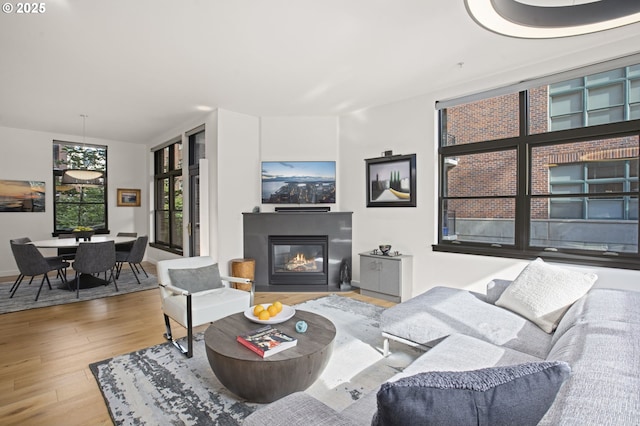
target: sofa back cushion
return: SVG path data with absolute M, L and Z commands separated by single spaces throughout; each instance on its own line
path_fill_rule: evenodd
M 571 370 L 567 363 L 559 362 L 537 362 L 511 366 L 487 368 L 478 370 L 453 372 L 426 372 L 383 384 L 377 395 L 378 408 L 372 422 L 372 426 L 409 425 L 480 425 L 517 424 L 521 426 L 536 425 L 545 414 L 563 383 L 569 376 Z
M 507 287 L 495 304 L 510 310 L 523 316 L 533 322 L 546 332 L 550 334 L 554 331 L 563 315 L 573 303 L 589 291 L 597 279 L 597 275 L 593 273 L 587 273 L 576 271 L 545 263 L 542 259 L 538 258 L 528 264 L 511 285 Z

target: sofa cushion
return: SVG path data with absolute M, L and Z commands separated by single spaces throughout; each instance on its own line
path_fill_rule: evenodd
M 426 292 L 385 310 L 381 316 L 381 331 L 387 335 L 394 336 L 429 347 L 434 346 L 448 336 L 458 333 L 468 335 L 497 345 L 506 347 L 544 359 L 551 345 L 551 336 L 523 317 L 510 311 L 485 302 L 483 297 L 465 290 L 447 287 L 434 287 Z
M 223 287 L 219 272 L 218 264 L 214 264 L 196 268 L 169 269 L 168 272 L 172 285 L 186 290 L 192 293 Z
M 561 362 L 537 362 L 512 366 L 488 368 L 478 370 L 457 372 L 427 372 L 383 384 L 377 395 L 378 409 L 374 415 L 372 425 L 404 425 L 413 424 L 428 425 L 481 424 L 492 425 L 503 424 L 536 425 L 545 414 L 553 402 L 560 387 L 569 376 L 571 370 L 568 364 Z
M 638 372 L 638 354 L 640 354 L 640 328 L 637 324 L 603 320 L 577 323 L 563 334 L 549 353 L 547 361 L 564 361 L 570 364 L 572 369 L 572 376 L 559 392 L 557 402 L 552 405 L 540 424 L 549 425 L 568 424 L 568 418 L 573 424 L 606 425 L 637 425 L 640 411 L 640 376 Z
M 564 314 L 574 302 L 587 293 L 597 279 L 597 274 L 580 272 L 545 263 L 542 259 L 539 258 L 527 265 L 514 281 L 502 294 L 495 304 L 517 313 L 532 321 L 547 333 L 552 333 Z

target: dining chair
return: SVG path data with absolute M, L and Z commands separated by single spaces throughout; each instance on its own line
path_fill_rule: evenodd
M 119 278 L 124 263 L 128 263 L 139 285 L 140 283 L 138 265 L 148 279 L 148 275 L 141 264 L 143 260 L 148 241 L 148 236 L 141 236 L 136 239 L 132 247 L 129 251 L 116 251 L 116 278 Z
M 51 264 L 52 266 L 59 265 L 61 261 L 65 260 L 60 256 L 44 256 L 45 260 Z M 33 241 L 28 237 L 22 237 L 20 238 L 11 239 L 9 243 L 22 244 L 27 244 Z M 60 278 L 62 281 L 66 281 L 66 267 L 57 270 L 57 274 L 56 278 Z M 12 291 L 17 282 L 20 277 L 18 277 L 9 291 Z M 29 286 L 33 280 L 33 277 L 30 278 Z
M 79 244 L 72 267 L 76 271 L 75 276 L 76 295 L 79 299 L 79 290 L 81 286 L 81 279 L 83 275 L 90 275 L 97 274 L 105 272 L 105 286 L 113 279 L 114 284 L 116 291 L 119 291 L 117 285 L 116 277 L 114 273 L 116 266 L 116 258 L 115 245 L 114 241 L 107 241 L 103 242 L 87 242 Z M 106 280 L 107 272 L 111 273 Z
M 11 249 L 20 273 L 11 289 L 10 299 L 14 296 L 25 276 L 31 277 L 29 284 L 32 282 L 34 277 L 39 275 L 43 275 L 40 286 L 34 300 L 37 301 L 45 281 L 47 282 L 49 289 L 52 289 L 50 281 L 48 277 L 48 272 L 57 270 L 62 281 L 66 283 L 66 278 L 65 274 L 60 274 L 60 270 L 70 266 L 69 263 L 61 259 L 56 262 L 52 260 L 47 260 L 38 249 L 34 245 L 26 243 L 16 243 L 10 240 Z
M 69 247 L 62 248 L 58 248 L 57 251 L 58 256 L 62 257 L 65 261 L 70 261 L 74 260 L 77 249 Z M 63 233 L 58 235 L 58 239 L 74 238 L 75 240 L 75 236 L 71 233 Z
M 132 242 L 120 243 L 116 244 L 116 252 L 126 252 L 131 251 L 132 248 L 135 241 L 130 241 Z M 116 236 L 119 237 L 131 237 L 136 238 L 137 236 L 137 232 L 118 232 Z

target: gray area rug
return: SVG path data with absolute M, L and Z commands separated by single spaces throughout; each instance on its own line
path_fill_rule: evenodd
M 184 357 L 169 343 L 159 345 L 92 364 L 90 368 L 97 380 L 115 425 L 236 425 L 262 405 L 245 401 L 225 389 L 213 374 L 206 356 L 203 332 L 195 335 L 194 356 L 191 360 Z M 296 309 L 314 312 L 329 318 L 337 328 L 335 345 L 331 360 L 319 379 L 305 391 L 335 409 L 341 410 L 369 392 L 412 362 L 422 352 L 400 345 L 387 359 L 382 356 L 382 338 L 379 331 L 379 317 L 384 308 L 336 295 L 331 295 L 297 305 Z
M 40 285 L 41 277 L 34 278 L 32 285 L 28 284 L 30 278 L 25 278 L 16 292 L 13 298 L 9 298 L 12 282 L 0 283 L 0 314 L 70 303 L 120 295 L 122 294 L 157 288 L 158 284 L 156 276 L 149 274 L 148 279 L 143 273 L 139 274 L 140 284 L 138 284 L 131 270 L 126 265 L 122 271 L 120 277 L 117 281 L 119 291 L 116 292 L 113 282 L 106 286 L 102 285 L 91 288 L 80 288 L 79 299 L 76 298 L 76 292 L 58 288 L 61 284 L 60 279 L 55 278 L 55 274 L 50 272 L 51 291 L 47 286 L 46 281 L 43 287 L 38 300 L 34 300 Z M 75 277 L 75 272 L 70 268 L 67 274 L 69 281 Z

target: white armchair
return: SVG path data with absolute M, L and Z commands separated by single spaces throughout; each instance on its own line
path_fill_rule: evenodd
M 165 318 L 166 330 L 165 338 L 170 341 L 184 354 L 190 359 L 193 355 L 193 327 L 212 322 L 229 315 L 243 311 L 253 304 L 254 286 L 252 281 L 246 278 L 226 277 L 220 277 L 216 264 L 210 256 L 202 256 L 158 261 L 157 269 L 163 313 Z M 170 326 L 170 318 L 174 320 L 187 329 L 188 349 L 173 339 Z M 230 287 L 229 282 L 251 284 L 251 291 L 238 290 Z

